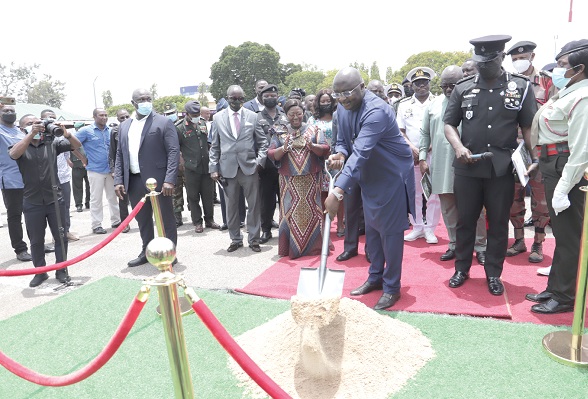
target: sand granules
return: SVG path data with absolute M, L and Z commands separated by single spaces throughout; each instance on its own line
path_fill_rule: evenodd
M 430 342 L 419 330 L 408 324 L 378 313 L 359 302 L 348 298 L 305 301 L 293 296 L 291 311 L 284 313 L 236 338 L 237 342 L 260 367 L 279 385 L 294 398 L 309 399 L 346 398 L 386 398 L 398 391 L 435 355 Z M 267 398 L 267 394 L 252 381 L 230 356 L 229 366 L 245 390 L 245 397 L 256 398 Z

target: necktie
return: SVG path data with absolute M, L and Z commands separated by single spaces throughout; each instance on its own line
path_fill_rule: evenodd
M 235 129 L 238 137 L 240 130 L 241 127 L 240 122 L 239 113 L 237 112 L 235 112 L 234 115 L 234 119 Z

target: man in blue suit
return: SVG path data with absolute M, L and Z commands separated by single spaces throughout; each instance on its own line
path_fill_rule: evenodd
M 335 153 L 328 158 L 333 169 L 343 168 L 342 173 L 335 183 L 335 188 L 329 194 L 325 202 L 326 209 L 333 219 L 336 213 L 343 194 L 351 192 L 358 184 L 361 189 L 364 209 L 367 248 L 371 259 L 368 279 L 364 284 L 352 291 L 350 295 L 363 295 L 375 290 L 383 290 L 383 294 L 375 306 L 375 310 L 385 309 L 394 305 L 400 297 L 400 284 L 404 237 L 404 231 L 408 229 L 408 213 L 414 214 L 414 201 L 415 195 L 413 162 L 411 150 L 401 134 L 392 109 L 386 102 L 364 88 L 364 83 L 358 69 L 348 67 L 338 72 L 333 81 L 334 96 L 339 102 L 337 111 L 338 119 L 338 133 Z
M 173 193 L 178 171 L 180 153 L 177 132 L 173 122 L 168 118 L 153 111 L 151 93 L 145 89 L 137 89 L 133 93 L 131 102 L 136 109 L 136 116 L 122 122 L 119 128 L 119 142 L 117 150 L 114 174 L 115 191 L 121 200 L 127 192 L 133 209 L 148 191 L 145 185 L 147 178 L 155 178 L 157 182 L 156 191 L 160 191 L 159 204 L 164 225 L 165 234 L 176 246 L 177 242 L 177 229 L 173 209 Z M 147 201 L 136 217 L 139 226 L 142 243 L 142 249 L 138 257 L 128 262 L 128 267 L 135 267 L 148 262 L 145 253 L 146 245 L 154 238 L 154 234 L 151 202 Z

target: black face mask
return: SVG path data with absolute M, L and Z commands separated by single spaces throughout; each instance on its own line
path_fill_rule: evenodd
M 492 61 L 490 62 L 481 62 L 477 64 L 479 74 L 482 78 L 487 79 L 494 79 L 500 75 L 501 63 L 499 62 Z
M 332 108 L 331 104 L 324 104 L 326 105 L 321 104 L 320 106 L 319 104 L 319 112 L 322 114 L 332 113 Z
M 231 109 L 232 110 L 236 112 L 240 110 L 244 101 L 238 100 L 232 100 L 228 102 Z
M 414 93 L 414 91 L 411 86 L 405 86 L 405 96 L 408 97 L 412 96 Z
M 3 113 L 1 117 L 4 122 L 8 124 L 13 124 L 16 120 L 16 113 Z
M 262 100 L 264 105 L 265 106 L 269 108 L 274 108 L 277 104 L 277 98 L 266 98 Z

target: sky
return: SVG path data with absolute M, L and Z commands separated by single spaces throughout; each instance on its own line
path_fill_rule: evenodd
M 129 103 L 135 88 L 150 88 L 155 82 L 159 96 L 180 95 L 180 87 L 210 82 L 210 67 L 217 61 L 226 45 L 238 46 L 247 41 L 271 45 L 280 55 L 280 62 L 312 65 L 323 71 L 337 70 L 356 62 L 371 66 L 375 60 L 384 80 L 387 67 L 396 70 L 402 67 L 409 56 L 424 51 L 469 51 L 471 38 L 494 34 L 507 34 L 513 37 L 506 48 L 521 40 L 537 42 L 535 65 L 539 68 L 554 60 L 554 56 L 565 43 L 588 37 L 584 27 L 588 26 L 588 2 L 576 0 L 573 5 L 573 23 L 568 22 L 570 0 L 532 0 L 454 1 L 419 0 L 417 9 L 414 1 L 373 0 L 369 2 L 304 0 L 290 2 L 260 0 L 249 2 L 230 0 L 204 2 L 200 1 L 108 0 L 97 2 L 55 0 L 51 2 L 31 0 L 2 4 L 2 37 L 0 64 L 40 64 L 38 78 L 46 73 L 65 83 L 66 100 L 60 108 L 84 116 L 91 116 L 94 106 L 102 107 L 102 93 L 110 89 L 115 104 Z M 503 66 L 512 71 L 508 56 Z

